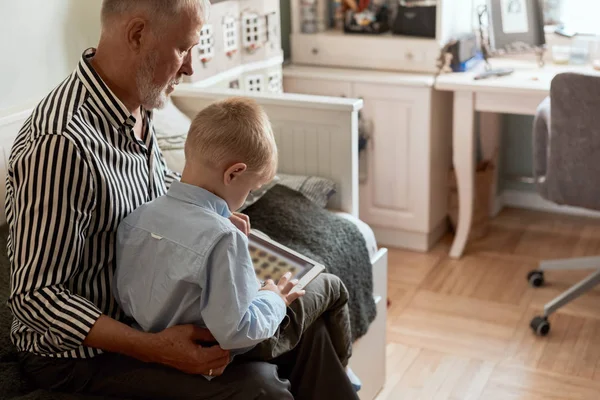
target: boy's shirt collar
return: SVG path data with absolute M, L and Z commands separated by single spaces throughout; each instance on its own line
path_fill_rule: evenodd
M 211 210 L 228 219 L 231 215 L 231 212 L 225 200 L 205 189 L 192 185 L 177 181 L 173 181 L 167 193 L 167 196 Z

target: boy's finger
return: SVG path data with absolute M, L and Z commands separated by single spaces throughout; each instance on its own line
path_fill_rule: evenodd
M 289 281 L 282 290 L 282 293 L 286 294 L 291 292 L 292 289 L 298 284 L 298 280 L 296 279 L 292 279 L 294 280 Z
M 305 294 L 305 291 L 303 290 L 292 293 L 286 296 L 287 299 L 290 304 L 294 301 L 301 297 Z
M 291 272 L 287 272 L 279 279 L 278 284 L 279 288 L 282 290 L 286 287 L 291 276 Z

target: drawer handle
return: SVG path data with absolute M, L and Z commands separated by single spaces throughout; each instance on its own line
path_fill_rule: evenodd
M 312 50 L 312 54 L 317 55 L 319 52 L 320 51 L 316 48 L 313 48 Z

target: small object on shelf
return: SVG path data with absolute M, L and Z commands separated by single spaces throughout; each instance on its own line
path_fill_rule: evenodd
M 419 1 L 409 0 L 400 0 L 398 6 L 396 17 L 392 29 L 393 34 L 429 38 L 436 38 L 437 8 L 437 2 L 424 0 Z
M 575 39 L 571 45 L 570 62 L 572 64 L 579 65 L 583 65 L 588 63 L 589 57 L 589 52 L 590 42 L 586 39 Z
M 309 34 L 321 32 L 326 30 L 327 21 L 328 5 L 322 0 L 301 0 L 301 28 L 303 33 L 309 33 Z
M 349 33 L 372 34 L 380 34 L 389 31 L 389 8 L 385 5 L 374 6 L 370 0 L 360 0 L 360 3 L 357 7 L 357 11 L 351 8 L 346 10 L 344 26 L 344 32 Z
M 569 46 L 563 46 L 555 45 L 553 46 L 552 47 L 552 55 L 553 63 L 556 64 L 564 65 L 569 63 L 570 55 L 571 50 Z
M 358 12 L 358 6 L 355 0 L 343 0 L 344 5 L 351 10 L 355 12 Z

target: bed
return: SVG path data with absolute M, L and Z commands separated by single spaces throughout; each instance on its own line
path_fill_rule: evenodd
M 335 182 L 337 190 L 328 203 L 328 209 L 357 225 L 365 237 L 373 270 L 373 296 L 378 314 L 366 333 L 354 345 L 351 367 L 362 380 L 363 386 L 359 393 L 361 400 L 372 400 L 383 387 L 385 379 L 385 358 L 387 303 L 387 250 L 377 248 L 372 230 L 358 218 L 358 112 L 362 106 L 362 100 L 357 100 L 286 94 L 252 94 L 253 98 L 262 105 L 272 122 L 280 155 L 280 167 L 278 173 L 321 176 Z M 240 93 L 226 90 L 199 90 L 191 85 L 182 85 L 173 95 L 173 104 L 186 115 L 192 116 L 199 110 L 213 101 Z M 10 149 L 19 129 L 32 110 L 28 109 L 0 118 L 0 181 L 4 183 Z M 6 223 L 3 207 L 0 211 L 0 226 Z M 1 199 L 5 197 L 5 187 L 3 183 L 0 187 Z

